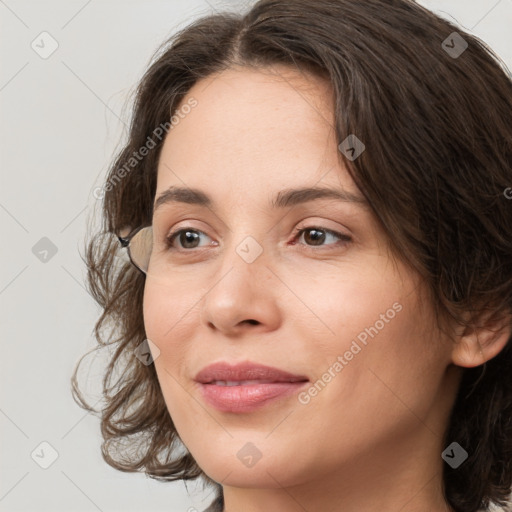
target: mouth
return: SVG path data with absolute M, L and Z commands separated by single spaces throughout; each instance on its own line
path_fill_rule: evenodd
M 293 374 L 289 372 L 275 368 L 249 362 L 232 365 L 221 362 L 206 367 L 197 374 L 195 379 L 199 384 L 202 397 L 206 403 L 222 412 L 243 413 L 251 412 L 261 408 L 279 399 L 283 399 L 295 393 L 306 384 L 309 380 L 306 376 Z
M 262 384 L 268 384 L 275 383 L 278 381 L 266 380 L 262 380 L 254 379 L 256 380 L 233 381 L 229 381 L 217 380 L 204 384 L 211 384 L 219 386 L 239 386 L 243 385 Z

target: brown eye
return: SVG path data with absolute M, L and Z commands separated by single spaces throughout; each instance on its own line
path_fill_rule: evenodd
M 326 238 L 326 231 L 316 229 L 316 228 L 304 230 L 304 240 L 310 245 L 322 245 Z
M 180 249 L 188 250 L 186 249 L 194 249 L 199 247 L 200 235 L 206 235 L 203 232 L 195 229 L 188 228 L 184 228 L 178 230 L 173 233 L 170 233 L 166 239 L 167 248 L 171 250 L 176 248 L 174 245 L 177 238 L 181 247 L 177 248 Z
M 332 230 L 320 227 L 312 227 L 301 228 L 297 228 L 295 239 L 299 239 L 304 238 L 305 243 L 304 245 L 311 247 L 323 247 L 330 248 L 337 247 L 353 240 L 351 237 L 342 233 Z M 325 244 L 324 242 L 333 238 L 338 239 L 338 242 Z

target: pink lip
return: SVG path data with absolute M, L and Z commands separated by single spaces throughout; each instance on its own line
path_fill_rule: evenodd
M 221 362 L 204 367 L 194 378 L 200 385 L 201 393 L 206 402 L 222 412 L 250 412 L 259 408 L 278 398 L 282 398 L 294 393 L 308 381 L 307 377 L 294 374 L 268 366 L 247 362 L 231 365 Z M 237 382 L 237 384 L 228 386 L 215 383 L 219 381 Z M 244 382 L 246 381 L 262 381 L 260 382 Z

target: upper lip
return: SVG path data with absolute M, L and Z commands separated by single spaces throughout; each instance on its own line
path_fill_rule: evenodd
M 205 367 L 195 376 L 195 380 L 200 383 L 206 384 L 216 381 L 235 381 L 258 380 L 269 382 L 297 382 L 310 380 L 306 376 L 293 374 L 289 372 L 272 367 L 247 361 L 235 364 L 231 364 L 224 362 L 218 362 Z

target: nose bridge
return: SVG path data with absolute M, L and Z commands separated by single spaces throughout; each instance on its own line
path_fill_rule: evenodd
M 226 250 L 221 255 L 223 270 L 226 271 L 234 265 L 238 271 L 242 270 L 247 271 L 251 274 L 261 267 L 268 263 L 268 241 L 272 233 L 262 220 L 261 211 L 252 210 L 246 201 L 239 201 L 231 210 L 231 222 L 225 220 L 225 227 L 229 226 L 229 230 L 226 234 L 224 245 Z
M 272 289 L 267 283 L 272 274 L 267 266 L 268 259 L 262 244 L 252 235 L 233 230 L 229 242 L 220 256 L 221 264 L 217 269 L 219 277 L 215 280 L 202 305 L 202 314 L 204 322 L 226 333 L 247 321 L 256 322 L 264 325 L 268 328 L 278 323 L 278 309 L 275 303 Z
M 257 235 L 249 234 L 247 230 L 239 232 L 233 230 L 231 238 L 220 257 L 222 261 L 221 268 L 221 275 L 225 275 L 229 271 L 229 277 L 226 275 L 227 280 L 237 279 L 248 280 L 244 286 L 252 285 L 251 280 L 261 277 L 261 273 L 270 272 L 266 268 L 268 261 L 267 255 L 263 245 L 263 240 L 259 240 L 266 235 L 262 234 Z

